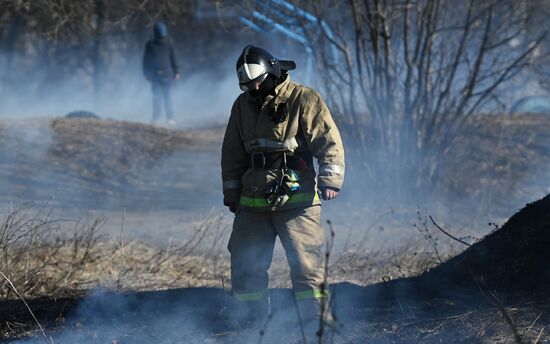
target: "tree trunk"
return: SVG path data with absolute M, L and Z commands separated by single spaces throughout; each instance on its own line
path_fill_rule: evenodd
M 95 99 L 95 107 L 97 108 L 101 100 L 101 90 L 103 78 L 104 64 L 102 53 L 103 43 L 105 31 L 106 8 L 104 0 L 95 0 L 95 30 L 92 56 L 93 70 L 93 83 Z
M 6 37 L 6 42 L 3 50 L 6 52 L 6 58 L 4 68 L 3 78 L 4 80 L 3 84 L 7 84 L 11 82 L 13 74 L 13 68 L 14 53 L 15 53 L 18 40 L 24 30 L 25 25 L 25 21 L 23 17 L 19 14 L 17 14 L 14 19 L 9 26 Z

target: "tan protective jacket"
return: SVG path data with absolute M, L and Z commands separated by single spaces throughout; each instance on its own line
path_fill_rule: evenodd
M 301 171 L 296 171 L 300 178 L 301 189 L 292 194 L 287 202 L 280 209 L 303 207 L 320 204 L 317 188 L 329 187 L 337 189 L 341 189 L 344 178 L 344 150 L 339 132 L 326 105 L 318 93 L 311 89 L 290 81 L 289 75 L 284 81 L 275 88 L 275 96 L 268 96 L 262 105 L 247 92 L 240 95 L 233 105 L 223 141 L 221 162 L 224 197 L 224 203 L 238 202 L 241 209 L 256 211 L 270 211 L 275 210 L 266 200 L 267 189 L 281 172 L 275 169 L 250 169 L 251 152 L 298 151 L 308 151 L 317 159 L 319 166 L 319 174 L 316 185 L 316 175 L 313 166 Z M 289 115 L 282 123 L 274 124 L 270 115 L 286 103 Z

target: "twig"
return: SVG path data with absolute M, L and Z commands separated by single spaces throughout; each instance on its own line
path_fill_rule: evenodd
M 0 271 L 0 275 L 5 279 L 13 290 L 25 305 L 31 315 L 40 329 L 46 343 L 50 344 L 54 344 L 53 340 L 47 336 L 43 328 L 32 311 L 30 307 L 26 301 L 18 291 L 14 285 L 11 281 L 4 273 Z
M 540 340 L 545 328 L 546 327 L 543 327 L 540 332 L 535 341 L 534 340 L 534 344 L 538 344 L 539 340 Z
M 125 265 L 125 259 L 124 248 L 125 244 L 124 239 L 124 226 L 126 215 L 126 208 L 124 208 L 122 216 L 121 227 L 121 248 L 122 262 L 122 266 L 124 271 L 126 270 Z
M 458 320 L 462 320 L 475 313 L 474 311 L 470 311 L 465 313 L 451 316 L 432 318 L 426 318 L 406 323 L 402 323 L 401 326 L 405 327 L 410 326 L 415 326 L 416 328 L 416 325 L 441 321 L 441 322 Z
M 443 261 L 439 252 L 438 244 L 438 240 L 434 237 L 428 228 L 426 221 L 422 218 L 419 211 L 417 211 L 417 214 L 419 223 L 422 227 L 416 224 L 413 225 L 424 237 L 431 245 L 434 251 L 435 256 L 439 263 L 443 263 Z
M 434 226 L 443 233 L 454 240 L 455 240 L 469 247 L 472 245 L 454 236 L 447 232 L 435 222 L 431 215 L 429 217 Z
M 475 279 L 476 283 L 482 294 L 489 298 L 493 304 L 499 311 L 507 324 L 510 328 L 513 334 L 516 344 L 523 344 L 524 340 L 520 334 L 516 325 L 511 318 L 509 313 L 506 309 L 501 303 L 493 292 L 487 287 L 485 287 L 486 291 L 484 291 L 483 283 L 484 285 L 483 280 Z
M 528 333 L 532 328 L 538 320 L 541 317 L 542 313 L 539 313 L 539 314 L 535 320 L 533 322 L 528 328 L 525 333 Z
M 224 296 L 224 305 L 219 312 L 219 315 L 222 315 L 229 307 L 228 294 L 225 287 L 225 283 L 223 275 L 221 277 L 222 288 Z
M 307 343 L 304 326 L 300 312 L 298 305 L 298 300 L 297 302 L 296 297 L 292 297 L 297 314 L 298 320 L 299 326 L 300 324 L 300 329 L 303 343 L 306 344 L 308 344 Z
M 328 317 L 327 312 L 330 312 L 325 295 L 329 293 L 328 288 L 328 283 L 329 265 L 330 257 L 334 242 L 334 238 L 335 234 L 331 220 L 326 220 L 327 223 L 330 229 L 330 239 L 326 243 L 325 262 L 324 271 L 323 282 L 321 286 L 321 295 L 323 296 L 321 299 L 321 313 L 319 321 L 319 330 L 317 334 L 319 340 L 319 344 L 323 343 L 324 330 L 325 326 L 325 318 Z
M 117 275 L 116 285 L 117 283 L 117 289 L 120 290 L 121 288 L 121 275 L 124 275 L 126 272 L 125 262 L 124 245 L 125 247 L 124 238 L 124 226 L 126 215 L 126 208 L 123 209 L 121 224 L 120 245 L 121 262 L 122 264 L 121 270 L 120 268 Z
M 270 302 L 271 302 L 269 294 L 268 295 L 268 303 L 270 311 L 269 310 L 268 316 L 263 326 L 260 330 L 259 333 L 258 344 L 262 344 L 263 340 L 265 337 L 265 333 L 266 333 L 272 319 L 273 319 L 273 315 L 271 312 L 271 307 Z

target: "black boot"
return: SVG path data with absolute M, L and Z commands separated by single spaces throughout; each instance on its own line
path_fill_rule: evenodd
M 269 298 L 265 298 L 265 299 L 253 301 L 244 301 L 233 300 L 228 311 L 229 323 L 236 329 L 252 329 L 263 330 L 268 320 L 270 312 L 270 302 Z
M 329 298 L 319 300 L 314 298 L 302 300 L 297 301 L 297 305 L 299 314 L 300 326 L 303 331 L 308 343 L 318 343 L 320 337 L 326 337 L 328 332 L 334 327 L 334 319 L 331 313 Z

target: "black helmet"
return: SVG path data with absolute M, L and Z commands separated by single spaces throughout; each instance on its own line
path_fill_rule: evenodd
M 289 70 L 295 69 L 296 65 L 294 61 L 284 60 L 279 60 L 271 55 L 268 51 L 259 47 L 247 45 L 237 60 L 236 67 L 240 88 L 244 91 L 249 90 L 250 82 L 255 81 L 262 82 L 266 79 L 268 74 L 272 75 L 276 78 L 280 78 L 282 74 Z

